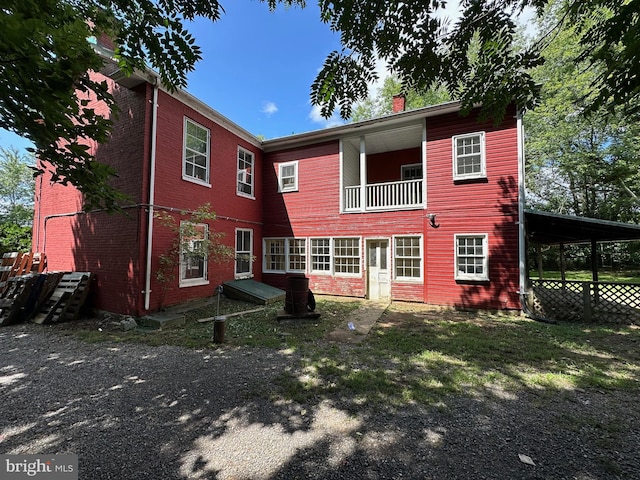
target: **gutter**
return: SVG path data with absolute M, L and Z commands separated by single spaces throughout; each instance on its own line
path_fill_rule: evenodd
M 153 235 L 154 206 L 155 192 L 155 176 L 157 140 L 156 142 L 157 130 L 158 87 L 157 79 L 153 86 L 153 109 L 152 118 L 150 164 L 148 213 L 147 242 L 145 277 L 144 302 L 144 309 L 149 310 L 150 306 L 152 257 Z

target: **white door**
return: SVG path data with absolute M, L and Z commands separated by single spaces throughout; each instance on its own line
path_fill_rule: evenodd
M 376 240 L 367 240 L 367 258 L 368 280 L 368 298 L 371 300 L 385 300 L 390 298 L 390 277 L 388 267 L 388 248 L 389 242 L 385 239 L 378 239 Z

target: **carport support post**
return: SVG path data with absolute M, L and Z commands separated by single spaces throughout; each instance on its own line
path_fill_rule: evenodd
M 592 321 L 592 309 L 590 293 L 590 288 L 591 282 L 582 282 L 583 304 L 583 320 L 587 322 Z
M 598 267 L 597 248 L 597 244 L 595 239 L 591 239 L 591 255 L 592 275 L 592 279 L 594 286 L 594 303 L 597 305 L 599 302 L 599 290 L 597 282 L 598 282 Z

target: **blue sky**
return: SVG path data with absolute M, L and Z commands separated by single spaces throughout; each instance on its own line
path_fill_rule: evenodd
M 328 54 L 332 51 L 340 48 L 339 35 L 331 31 L 328 25 L 320 22 L 317 2 L 309 1 L 305 9 L 278 7 L 274 13 L 269 12 L 266 4 L 255 0 L 223 0 L 225 14 L 215 23 L 199 20 L 189 27 L 203 51 L 203 58 L 189 75 L 187 91 L 253 134 L 269 139 L 323 128 L 341 123 L 340 118 L 322 119 L 310 103 L 310 87 Z M 0 146 L 25 148 L 29 143 L 6 131 L 0 129 Z M 457 17 L 457 2 L 452 0 L 448 4 L 445 16 Z

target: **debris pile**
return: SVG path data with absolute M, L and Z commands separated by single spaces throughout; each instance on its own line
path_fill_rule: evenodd
M 31 320 L 39 324 L 48 324 L 77 319 L 86 300 L 93 275 L 88 272 L 56 272 L 42 273 L 47 262 L 44 254 L 37 253 L 23 254 L 13 252 L 4 254 L 0 268 L 0 327 L 23 321 Z

